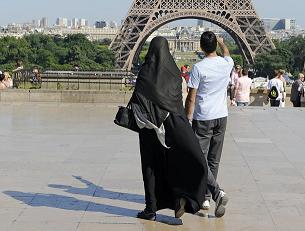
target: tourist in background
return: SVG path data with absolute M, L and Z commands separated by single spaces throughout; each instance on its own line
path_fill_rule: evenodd
M 285 101 L 284 94 L 284 85 L 282 79 L 281 81 L 281 76 L 277 70 L 275 73 L 276 74 L 275 78 L 274 78 L 268 82 L 267 89 L 267 101 L 268 103 L 270 99 L 270 103 L 271 107 L 280 107 L 281 101 Z
M 0 78 L 0 90 L 3 90 L 7 88 L 7 86 L 4 80 L 5 80 L 5 76 L 1 71 Z
M 241 77 L 237 79 L 235 87 L 235 95 L 234 100 L 237 104 L 237 106 L 248 106 L 250 102 L 250 95 L 251 91 L 252 81 L 248 76 L 249 71 L 247 70 L 249 69 L 243 69 L 242 71 L 242 75 Z
M 304 74 L 300 73 L 298 76 L 298 79 L 294 81 L 293 85 L 292 83 L 291 94 L 290 101 L 292 102 L 294 107 L 301 107 L 301 98 L 302 94 L 304 91 Z
M 301 103 L 301 107 L 305 107 L 305 89 L 304 86 L 301 92 L 301 101 L 300 99 Z
M 13 70 L 13 73 L 21 71 L 24 69 L 23 64 L 24 63 L 20 60 L 16 60 L 16 69 Z
M 184 66 L 187 68 L 187 72 L 190 77 L 191 67 L 191 66 L 187 64 Z
M 280 79 L 283 83 L 284 90 L 283 94 L 283 98 L 286 99 L 287 92 L 286 94 L 287 85 L 286 78 L 285 80 L 284 76 L 286 72 L 285 70 L 280 70 L 282 69 L 278 70 L 278 75 L 280 75 Z M 285 107 L 285 100 L 281 100 L 280 107 Z
M 218 185 L 216 181 L 218 173 L 222 152 L 227 122 L 228 113 L 227 100 L 227 89 L 230 79 L 231 72 L 234 66 L 234 62 L 230 55 L 230 53 L 222 38 L 217 38 L 213 32 L 206 32 L 202 34 L 200 44 L 206 56 L 202 61 L 194 65 L 191 74 L 188 86 L 190 90 L 186 102 L 186 114 L 189 120 L 192 121 L 193 129 L 198 139 L 204 156 L 208 163 L 209 168 L 208 173 L 208 185 L 211 181 Z M 211 191 L 206 191 L 205 201 L 203 205 L 203 209 L 209 209 L 211 196 L 216 203 L 216 209 L 219 205 L 224 215 L 225 211 L 225 207 L 228 201 L 228 198 L 223 190 L 220 190 L 219 196 L 211 195 Z M 223 57 L 216 55 L 217 43 L 223 52 Z
M 189 70 L 189 66 L 187 65 L 185 65 L 181 67 L 181 76 L 184 80 L 187 84 L 188 83 L 190 76 Z
M 3 75 L 4 73 L 4 81 L 3 81 L 7 87 L 8 88 L 13 88 L 13 81 L 8 71 L 4 71 Z
M 186 98 L 188 92 L 188 88 L 187 86 L 190 76 L 189 70 L 188 69 L 188 65 L 183 65 L 181 68 L 181 77 L 183 81 L 182 84 L 183 101 L 184 103 Z
M 232 71 L 231 76 L 230 82 L 229 85 L 230 98 L 231 102 L 231 106 L 236 106 L 236 102 L 234 101 L 234 97 L 235 87 L 236 83 L 239 78 L 240 76 L 241 78 L 241 71 L 242 69 L 240 65 L 236 65 L 235 69 Z

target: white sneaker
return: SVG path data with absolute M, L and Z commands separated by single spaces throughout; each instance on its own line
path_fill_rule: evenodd
M 227 195 L 224 191 L 220 191 L 219 195 L 216 201 L 215 212 L 215 216 L 218 218 L 223 217 L 225 213 L 226 209 L 225 206 L 228 204 L 229 200 L 228 196 Z
M 210 208 L 210 202 L 211 201 L 208 200 L 204 201 L 204 202 L 202 206 L 202 209 L 205 210 L 209 210 Z

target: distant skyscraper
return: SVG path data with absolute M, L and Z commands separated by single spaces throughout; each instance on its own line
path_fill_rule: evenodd
M 291 30 L 296 29 L 296 20 L 294 19 L 286 19 L 268 18 L 263 18 L 262 21 L 266 30 L 268 31 L 277 30 Z
M 48 26 L 48 19 L 45 17 L 43 17 L 40 22 L 40 27 L 43 28 L 47 28 Z
M 41 20 L 32 20 L 32 26 L 35 28 L 37 28 L 41 26 Z
M 79 26 L 79 22 L 78 18 L 73 18 L 72 20 L 71 27 L 74 28 L 78 28 Z
M 105 28 L 107 25 L 108 24 L 104 21 L 96 21 L 95 24 L 95 28 Z
M 197 20 L 197 26 L 201 27 L 205 27 L 212 28 L 214 27 L 214 24 L 210 22 L 203 20 L 199 20 L 201 19 Z
M 203 27 L 204 25 L 204 20 L 198 20 L 197 22 L 197 26 Z
M 117 28 L 118 26 L 118 25 L 115 21 L 111 21 L 108 23 L 108 27 L 113 28 Z
M 87 21 L 86 19 L 79 19 L 79 25 L 78 23 L 79 27 L 86 27 L 88 22 Z
M 57 18 L 56 23 L 57 26 L 66 28 L 67 26 L 68 28 L 68 19 L 66 18 Z

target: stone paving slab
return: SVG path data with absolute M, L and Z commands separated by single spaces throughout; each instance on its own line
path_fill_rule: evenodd
M 69 231 L 103 230 L 116 231 L 150 231 L 154 230 L 167 231 L 177 230 L 182 231 L 204 230 L 209 231 L 305 231 L 305 109 L 231 108 L 219 178 L 219 182 L 231 198 L 225 218 L 217 219 L 213 216 L 213 208 L 208 212 L 201 211 L 197 216 L 186 214 L 182 220 L 173 218 L 173 211 L 165 210 L 160 212 L 156 222 L 148 222 L 134 218 L 136 213 L 143 208 L 144 198 L 140 167 L 140 160 L 137 135 L 114 125 L 112 121 L 116 110 L 113 105 L 99 104 L 15 103 L 0 104 L 0 137 L 1 141 L 0 152 L 0 231 L 46 231 L 50 230 Z

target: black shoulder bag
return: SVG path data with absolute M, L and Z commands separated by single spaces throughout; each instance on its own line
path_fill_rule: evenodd
M 135 132 L 139 132 L 140 130 L 136 122 L 136 120 L 133 112 L 131 106 L 130 102 L 127 106 L 127 107 L 120 106 L 115 118 L 114 122 L 115 124 L 124 128 L 126 128 Z

